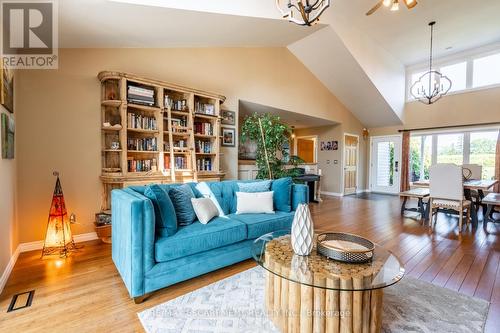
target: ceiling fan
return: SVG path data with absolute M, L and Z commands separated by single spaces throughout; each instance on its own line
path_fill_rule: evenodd
M 399 5 L 400 1 L 398 0 L 380 0 L 377 4 L 366 13 L 367 16 L 371 15 L 383 5 L 386 7 L 390 7 L 391 12 L 392 11 L 398 11 L 399 9 Z M 417 4 L 417 0 L 401 0 L 406 6 L 409 10 L 410 9 L 414 8 Z

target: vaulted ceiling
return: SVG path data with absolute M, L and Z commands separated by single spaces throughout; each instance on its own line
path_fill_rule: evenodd
M 287 47 L 334 94 L 368 127 L 400 124 L 405 103 L 405 66 L 425 61 L 428 53 L 428 21 L 437 20 L 435 55 L 439 57 L 500 41 L 500 0 L 419 0 L 419 4 L 411 11 L 404 8 L 397 12 L 382 8 L 369 17 L 364 13 L 379 0 L 332 0 L 332 5 L 321 18 L 321 24 L 311 27 L 301 27 L 282 20 L 272 0 L 226 0 L 210 1 L 188 0 L 65 0 L 59 2 L 60 47 L 150 47 L 155 48 L 186 47 Z

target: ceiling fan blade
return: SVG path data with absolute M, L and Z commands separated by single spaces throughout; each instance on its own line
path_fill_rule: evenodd
M 412 9 L 413 8 L 418 4 L 417 1 L 418 0 L 403 0 L 403 1 L 408 9 Z
M 366 16 L 368 16 L 372 14 L 382 6 L 383 2 L 383 0 L 380 1 L 372 8 L 366 13 Z

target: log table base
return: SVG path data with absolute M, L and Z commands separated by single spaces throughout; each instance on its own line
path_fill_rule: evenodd
M 340 332 L 371 333 L 380 332 L 381 328 L 383 295 L 383 290 L 379 289 L 363 291 L 341 291 L 319 288 L 297 283 L 268 272 L 266 272 L 265 300 L 267 313 L 275 325 L 284 333 L 319 333 L 324 332 L 333 333 Z M 363 277 L 344 279 L 319 275 L 314 277 L 314 285 L 324 285 L 330 287 L 352 288 L 352 284 L 362 283 Z

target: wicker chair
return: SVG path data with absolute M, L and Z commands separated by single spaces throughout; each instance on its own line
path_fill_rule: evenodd
M 459 232 L 462 232 L 464 210 L 466 213 L 466 224 L 470 224 L 470 210 L 471 202 L 464 199 L 463 180 L 462 167 L 452 164 L 438 164 L 430 167 L 430 197 L 429 201 L 430 207 L 430 225 L 431 229 L 434 228 L 432 218 L 435 213 L 435 219 L 434 226 L 437 221 L 437 214 L 439 209 L 458 212 L 459 220 Z

